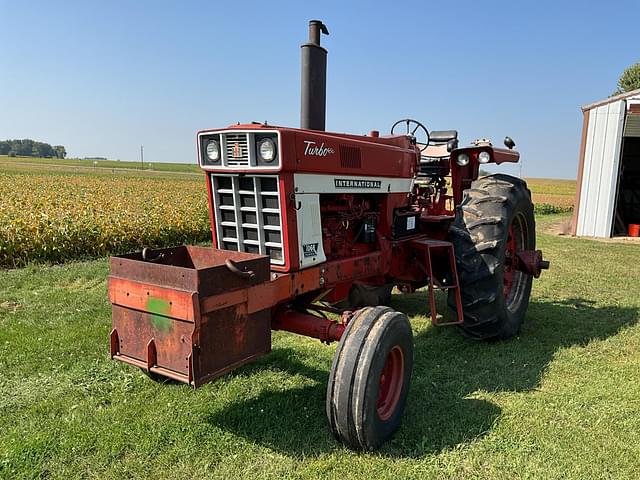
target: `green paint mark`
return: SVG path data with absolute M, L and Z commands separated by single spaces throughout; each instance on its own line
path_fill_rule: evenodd
M 170 306 L 167 301 L 159 298 L 149 297 L 146 307 L 147 311 L 151 313 L 151 323 L 155 329 L 165 333 L 171 330 L 171 320 L 168 316 L 170 311 Z

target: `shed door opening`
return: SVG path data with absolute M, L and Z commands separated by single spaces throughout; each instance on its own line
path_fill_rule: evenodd
M 627 236 L 629 224 L 640 224 L 640 114 L 627 114 L 622 145 L 615 218 L 613 229 L 613 236 Z

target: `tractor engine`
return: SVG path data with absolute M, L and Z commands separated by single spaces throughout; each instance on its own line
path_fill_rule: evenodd
M 339 259 L 368 253 L 375 248 L 377 227 L 380 215 L 378 199 L 374 196 L 360 195 L 325 195 L 321 196 L 321 218 L 323 241 L 323 247 L 327 260 Z

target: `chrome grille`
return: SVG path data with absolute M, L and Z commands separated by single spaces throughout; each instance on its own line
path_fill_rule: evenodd
M 223 136 L 223 140 L 225 143 L 225 163 L 229 166 L 249 166 L 249 160 L 248 135 L 244 133 L 238 134 L 232 134 L 228 133 Z
M 221 249 L 263 254 L 270 256 L 272 264 L 280 265 L 284 264 L 282 220 L 278 176 L 255 176 L 215 175 L 211 177 L 213 190 L 216 234 L 218 245 Z

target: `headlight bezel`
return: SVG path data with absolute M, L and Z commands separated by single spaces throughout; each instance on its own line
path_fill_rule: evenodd
M 199 162 L 202 167 L 221 167 L 223 154 L 222 149 L 222 142 L 219 134 L 209 134 L 200 136 L 199 143 L 200 148 L 199 149 Z M 218 159 L 216 160 L 211 159 L 207 151 L 209 144 L 213 141 L 218 145 Z
M 468 153 L 462 152 L 456 156 L 456 164 L 460 167 L 465 167 L 469 165 L 470 163 L 470 156 Z
M 267 164 L 272 164 L 276 160 L 277 154 L 277 146 L 275 142 L 272 137 L 267 137 L 257 140 L 256 144 L 256 148 L 258 156 L 258 160 L 263 162 Z M 271 150 L 271 156 L 264 156 L 262 150 L 263 146 L 270 146 Z
M 205 155 L 208 161 L 214 164 L 220 163 L 222 154 L 221 148 L 220 141 L 214 138 L 206 140 L 205 147 Z M 214 145 L 217 153 L 215 158 L 213 158 L 209 148 Z
M 478 163 L 483 165 L 491 162 L 491 154 L 487 151 L 480 151 L 477 158 L 478 159 Z
M 280 163 L 279 142 L 278 134 L 274 132 L 256 132 L 254 135 L 254 147 L 255 167 L 273 168 L 278 167 Z M 274 154 L 273 158 L 271 160 L 267 160 L 262 157 L 260 150 L 261 145 L 265 140 L 269 140 L 273 144 Z

